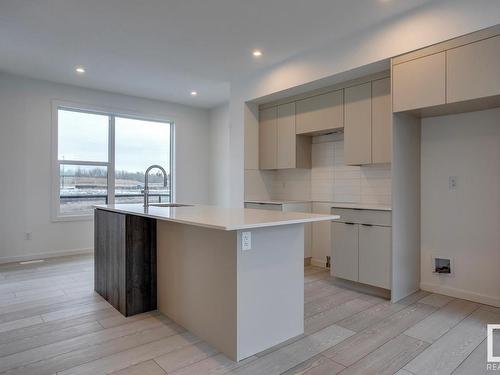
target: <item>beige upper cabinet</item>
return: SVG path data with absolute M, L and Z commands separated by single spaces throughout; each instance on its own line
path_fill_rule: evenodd
M 298 168 L 311 168 L 311 138 L 306 136 L 296 136 L 296 117 L 295 113 L 296 105 L 295 103 L 289 103 L 278 106 L 277 131 L 277 169 Z
M 371 101 L 372 93 L 372 82 L 362 84 L 345 89 L 345 105 L 344 152 L 345 164 L 350 165 L 356 165 L 371 164 L 372 160 L 371 154 L 372 144 L 372 105 Z
M 340 129 L 344 127 L 343 114 L 343 95 L 342 90 L 339 90 L 323 94 L 300 100 L 296 102 L 296 134 L 318 133 L 329 130 Z
M 296 135 L 296 119 L 295 110 L 296 104 L 292 102 L 274 107 L 260 110 L 259 133 L 259 151 L 260 169 L 278 169 L 301 168 L 311 168 L 311 138 L 307 136 L 300 136 Z
M 494 37 L 448 50 L 447 55 L 446 71 L 447 77 L 447 102 L 450 103 L 491 96 L 500 95 L 500 36 Z
M 259 111 L 259 169 L 276 169 L 277 165 L 277 107 L 264 109 Z
M 290 103 L 278 106 L 277 133 L 277 169 L 295 168 L 296 162 L 295 154 L 296 146 L 295 121 L 295 103 Z
M 400 63 L 393 66 L 393 111 L 397 112 L 423 108 L 444 104 L 446 103 L 446 52 L 441 52 L 435 54 Z
M 341 128 L 344 128 L 344 162 L 348 165 L 361 165 L 391 162 L 392 136 L 392 116 L 390 88 L 390 78 L 380 78 L 343 89 L 316 96 L 266 108 L 259 111 L 259 169 L 274 169 L 311 168 L 312 135 Z
M 254 104 L 244 104 L 244 133 L 245 131 L 244 140 L 244 166 L 245 170 L 255 170 L 259 169 L 259 114 L 258 105 Z
M 390 163 L 392 154 L 392 118 L 391 103 L 390 82 L 390 78 L 385 78 L 372 82 L 372 163 Z

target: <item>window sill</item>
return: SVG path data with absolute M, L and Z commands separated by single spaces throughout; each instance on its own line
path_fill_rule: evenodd
M 84 221 L 92 221 L 94 217 L 93 214 L 86 214 L 82 215 L 65 215 L 57 216 L 52 218 L 52 222 L 63 222 Z

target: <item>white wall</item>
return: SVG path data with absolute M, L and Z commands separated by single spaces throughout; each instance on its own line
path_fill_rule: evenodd
M 493 304 L 500 305 L 500 109 L 423 119 L 421 138 L 421 287 L 424 289 Z M 431 272 L 431 255 L 453 257 L 455 272 L 453 276 L 436 275 Z M 458 185 L 456 191 L 449 191 L 448 176 L 456 176 Z
M 407 14 L 348 38 L 295 57 L 246 79 L 232 82 L 230 104 L 230 147 L 231 163 L 230 167 L 231 205 L 242 206 L 244 191 L 244 111 L 246 102 L 315 81 L 325 79 L 353 69 L 375 63 L 403 53 L 500 23 L 500 2 L 487 0 L 442 0 L 429 3 Z
M 210 175 L 209 200 L 210 204 L 221 206 L 228 206 L 230 193 L 229 186 L 229 104 L 227 103 L 210 110 L 209 114 L 210 132 L 209 140 L 210 150 L 210 167 L 209 171 Z
M 93 248 L 93 225 L 92 221 L 52 223 L 50 218 L 51 170 L 51 100 L 55 99 L 97 106 L 149 116 L 160 116 L 172 119 L 176 125 L 176 183 L 177 201 L 208 203 L 209 167 L 208 153 L 209 123 L 208 111 L 175 104 L 126 96 L 8 75 L 0 73 L 0 261 L 35 258 L 49 254 Z M 24 240 L 24 232 L 32 232 L 32 240 Z

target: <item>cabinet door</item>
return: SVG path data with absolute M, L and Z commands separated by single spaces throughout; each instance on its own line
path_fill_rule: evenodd
M 446 101 L 445 52 L 435 54 L 398 64 L 393 66 L 393 111 L 397 112 L 423 108 L 444 104 Z
M 390 78 L 384 78 L 386 79 L 377 80 L 372 82 L 372 163 L 391 163 L 392 145 L 392 115 L 390 89 Z
M 259 170 L 259 114 L 258 105 L 254 103 L 246 103 L 244 106 L 244 157 L 245 155 L 244 164 L 244 170 Z
M 312 257 L 312 223 L 305 223 L 304 226 L 304 258 L 307 258 Z
M 360 225 L 359 230 L 359 282 L 387 289 L 390 289 L 391 273 L 391 227 Z
M 295 116 L 295 103 L 290 103 L 278 106 L 277 111 L 277 169 L 296 168 L 296 141 Z
M 324 222 L 316 222 L 312 223 L 311 255 L 313 260 L 322 264 L 326 264 L 326 257 L 331 255 L 331 222 L 326 221 Z M 312 212 L 319 214 L 330 214 L 330 203 L 313 202 L 312 207 Z
M 330 93 L 323 94 L 297 101 L 296 104 L 296 130 L 297 134 L 311 133 L 343 128 L 343 94 L 341 89 Z
M 359 225 L 339 222 L 332 222 L 332 262 L 333 276 L 354 281 L 358 281 L 358 235 Z
M 370 82 L 345 89 L 345 109 L 344 150 L 345 164 L 352 165 L 357 165 L 370 164 L 372 160 L 371 157 L 371 125 L 372 119 L 371 96 L 371 82 Z
M 500 36 L 495 37 L 469 44 L 447 51 L 446 76 L 447 74 L 447 102 L 450 103 L 491 96 L 496 95 L 500 95 Z
M 277 153 L 277 107 L 273 107 L 267 109 L 261 110 L 259 114 L 259 165 L 260 169 L 276 169 Z
M 304 258 L 312 257 L 312 223 L 304 223 Z M 312 210 L 311 203 L 285 203 L 281 206 L 283 207 L 283 212 L 300 212 L 311 213 Z

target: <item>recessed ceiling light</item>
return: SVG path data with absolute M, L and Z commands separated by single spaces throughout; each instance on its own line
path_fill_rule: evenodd
M 197 96 L 198 94 L 198 92 L 196 91 L 191 91 L 190 95 L 191 93 L 191 96 Z
M 83 74 L 85 73 L 85 69 L 83 67 L 79 66 L 75 68 L 75 72 L 79 74 Z
M 254 50 L 252 53 L 254 57 L 258 57 L 262 56 L 262 51 L 258 50 Z

